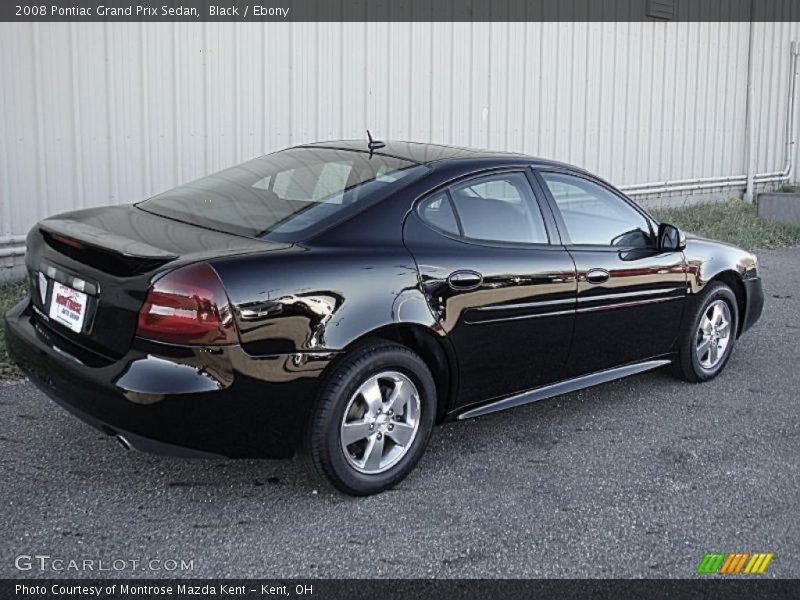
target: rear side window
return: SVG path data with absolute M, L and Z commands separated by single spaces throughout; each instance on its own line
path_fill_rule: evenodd
M 425 221 L 437 228 L 449 233 L 457 235 L 460 233 L 453 208 L 448 195 L 445 191 L 423 201 L 420 206 L 420 214 Z
M 441 230 L 473 240 L 495 242 L 548 244 L 548 238 L 543 218 L 526 177 L 521 173 L 503 173 L 471 180 L 454 186 L 447 192 L 440 193 L 422 202 L 420 206 L 420 215 L 425 221 Z

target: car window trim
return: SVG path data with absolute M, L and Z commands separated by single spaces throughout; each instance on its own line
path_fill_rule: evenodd
M 609 251 L 624 251 L 648 249 L 656 250 L 656 235 L 653 227 L 654 221 L 642 208 L 602 179 L 566 168 L 550 167 L 539 167 L 533 166 L 531 170 L 547 200 L 556 222 L 563 243 L 566 247 L 583 250 L 608 252 Z M 561 212 L 542 173 L 553 173 L 571 176 L 597 185 L 605 189 L 640 214 L 648 225 L 652 244 L 646 247 L 638 246 L 618 246 L 607 244 L 584 244 L 574 243 L 571 239 Z
M 425 193 L 414 202 L 413 211 L 424 224 L 441 235 L 455 241 L 488 247 L 544 249 L 563 249 L 563 244 L 554 220 L 549 213 L 549 206 L 542 200 L 537 192 L 537 187 L 530 177 L 530 167 L 524 166 L 514 166 L 489 169 L 468 174 L 446 182 Z M 495 175 L 509 174 L 518 173 L 523 175 L 528 183 L 535 206 L 530 206 L 530 199 L 523 199 L 530 210 L 537 208 L 544 224 L 547 242 L 515 242 L 499 240 L 488 240 L 469 237 L 463 234 L 463 227 L 455 205 L 452 199 L 451 188 L 475 180 L 481 179 Z M 444 190 L 454 214 L 459 231 L 458 235 L 446 231 L 426 220 L 420 210 L 420 205 Z
M 458 231 L 459 237 L 465 238 L 469 237 L 465 235 L 464 230 L 463 224 L 459 213 L 458 212 L 449 187 L 446 187 L 443 192 L 447 199 L 448 204 L 455 220 Z

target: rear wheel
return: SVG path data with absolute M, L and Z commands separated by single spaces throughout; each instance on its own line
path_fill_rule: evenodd
M 678 363 L 680 373 L 687 381 L 698 382 L 707 381 L 714 378 L 723 370 L 729 359 L 735 344 L 738 327 L 738 311 L 736 298 L 732 290 L 725 283 L 713 282 L 695 302 L 692 313 L 683 330 Z
M 388 489 L 401 481 L 413 468 L 423 453 L 433 426 L 436 412 L 435 383 L 424 361 L 408 348 L 394 343 L 372 342 L 357 347 L 337 365 L 323 386 L 309 428 L 307 444 L 307 452 L 316 471 L 341 492 L 356 495 L 368 495 Z

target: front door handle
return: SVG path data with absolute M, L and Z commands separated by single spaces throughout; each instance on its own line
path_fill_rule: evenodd
M 594 268 L 587 271 L 586 276 L 586 280 L 590 283 L 597 284 L 606 282 L 609 279 L 610 275 L 608 271 L 604 269 L 598 268 Z
M 483 278 L 481 274 L 475 271 L 467 270 L 459 270 L 450 274 L 447 280 L 449 286 L 454 289 L 461 290 L 470 290 L 475 289 L 480 286 L 483 281 Z

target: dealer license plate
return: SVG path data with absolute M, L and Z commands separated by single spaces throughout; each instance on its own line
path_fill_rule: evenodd
M 50 318 L 64 325 L 73 331 L 80 333 L 83 327 L 87 305 L 87 295 L 63 284 L 58 282 L 53 282 L 53 287 L 51 298 L 49 313 Z

